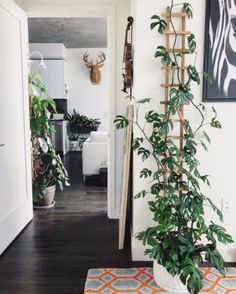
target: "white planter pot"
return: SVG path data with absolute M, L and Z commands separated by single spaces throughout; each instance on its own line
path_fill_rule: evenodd
M 78 144 L 78 140 L 76 141 L 69 141 L 69 147 L 70 151 L 76 151 L 77 146 Z
M 183 294 L 187 294 L 189 293 L 185 285 L 183 284 L 178 276 L 172 277 L 162 265 L 160 265 L 155 261 L 154 260 L 153 268 L 153 272 L 154 278 L 159 287 L 173 294 L 176 293 Z

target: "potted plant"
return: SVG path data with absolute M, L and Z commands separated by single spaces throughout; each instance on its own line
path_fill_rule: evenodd
M 90 133 L 92 131 L 97 131 L 98 128 L 100 124 L 101 124 L 100 119 L 96 119 L 88 118 L 87 116 L 83 115 L 79 115 L 78 123 L 78 127 L 79 133 L 83 134 L 88 133 Z
M 67 113 L 68 127 L 68 136 L 71 148 L 71 150 L 76 150 L 77 144 L 81 150 L 84 142 L 88 137 L 89 136 L 79 136 L 82 134 L 88 134 L 92 131 L 97 131 L 98 128 L 100 124 L 101 124 L 100 119 L 91 119 L 84 115 L 81 115 L 74 109 L 72 114 Z
M 147 112 L 144 119 L 144 127 L 140 122 L 140 118 L 138 114 L 139 105 L 150 102 L 149 98 L 135 102 L 137 114 L 134 121 L 130 122 L 124 116 L 118 115 L 115 121 L 117 129 L 126 128 L 129 123 L 134 123 L 140 131 L 140 137 L 135 138 L 133 148 L 144 162 L 151 157 L 155 166 L 154 170 L 145 165 L 140 172 L 140 178 L 146 178 L 149 183 L 146 188 L 135 196 L 136 199 L 148 196 L 148 205 L 153 215 L 154 225 L 137 234 L 137 239 L 141 241 L 146 248 L 145 254 L 150 256 L 154 261 L 154 276 L 158 284 L 165 290 L 175 293 L 199 293 L 203 285 L 203 275 L 199 267 L 205 259 L 224 276 L 224 260 L 217 248 L 218 242 L 225 244 L 233 243 L 232 237 L 226 232 L 225 228 L 212 221 L 208 223 L 205 214 L 205 208 L 210 206 L 222 222 L 223 217 L 222 213 L 209 198 L 202 191 L 202 184 L 210 185 L 208 175 L 202 174 L 199 168 L 200 163 L 197 158 L 198 147 L 206 149 L 211 140 L 206 132 L 206 127 L 221 128 L 221 124 L 218 120 L 216 111 L 212 107 L 212 115 L 209 119 L 209 113 L 204 105 L 195 103 L 194 96 L 189 86 L 190 82 L 200 84 L 200 74 L 193 63 L 187 67 L 188 80 L 185 84 L 181 83 L 179 58 L 183 53 L 170 52 L 163 46 L 158 46 L 155 56 L 161 60 L 162 65 L 168 65 L 177 74 L 171 78 L 173 86 L 170 90 L 166 114 L 160 113 L 154 109 Z M 182 149 L 171 137 L 173 130 L 173 122 L 171 118 L 179 114 L 182 106 L 188 102 L 200 115 L 201 119 L 198 126 L 194 129 L 188 120 L 184 120 L 184 145 Z M 164 33 L 167 27 L 165 20 L 155 14 L 152 18 L 151 29 L 157 29 L 160 34 Z M 188 43 L 190 54 L 196 55 L 196 42 L 195 37 L 192 33 L 188 38 Z M 183 2 L 183 10 L 189 18 L 193 16 L 190 4 Z M 210 82 L 210 77 L 204 72 L 202 76 Z M 170 13 L 176 7 L 171 0 Z M 177 31 L 171 19 L 172 31 Z M 177 42 L 173 43 L 173 50 L 175 47 Z M 178 87 L 173 85 L 177 83 Z
M 51 135 L 53 131 L 50 125 L 50 117 L 51 113 L 47 109 L 53 109 L 56 113 L 55 103 L 48 94 L 45 86 L 42 81 L 40 76 L 37 72 L 29 76 L 30 102 L 30 118 L 31 130 L 33 169 L 33 196 L 34 206 L 37 208 L 49 208 L 53 207 L 55 203 L 54 199 L 56 187 L 62 188 L 69 185 L 68 175 L 59 155 L 57 155 L 51 142 Z

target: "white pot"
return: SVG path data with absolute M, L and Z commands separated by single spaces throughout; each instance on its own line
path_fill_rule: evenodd
M 155 261 L 154 260 L 153 268 L 153 272 L 154 278 L 159 287 L 168 292 L 172 293 L 172 294 L 176 293 L 183 294 L 187 294 L 189 293 L 186 286 L 182 283 L 179 277 L 179 276 L 172 277 L 165 268 L 161 265 L 160 265 Z
M 77 146 L 78 142 L 78 140 L 76 141 L 69 141 L 69 145 L 70 151 L 76 151 Z

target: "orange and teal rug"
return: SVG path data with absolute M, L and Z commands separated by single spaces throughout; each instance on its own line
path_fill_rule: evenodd
M 129 269 L 90 269 L 87 278 L 85 288 L 85 294 L 90 294 L 94 293 L 101 294 L 129 294 L 127 293 L 146 294 L 165 293 L 174 294 L 165 291 L 158 287 L 153 278 L 153 272 L 152 268 L 133 268 Z M 204 275 L 204 288 L 200 293 L 225 294 L 236 294 L 236 268 L 228 268 L 225 277 L 222 277 L 218 272 L 218 271 L 212 268 L 202 268 Z

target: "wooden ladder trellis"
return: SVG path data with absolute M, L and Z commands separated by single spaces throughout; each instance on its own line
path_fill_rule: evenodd
M 178 12 L 171 12 L 171 8 L 167 7 L 166 13 L 163 13 L 163 17 L 165 17 L 167 25 L 167 29 L 164 33 L 166 36 L 166 48 L 167 52 L 171 53 L 175 52 L 175 53 L 188 53 L 189 49 L 186 46 L 186 37 L 192 34 L 190 31 L 186 31 L 186 21 L 187 15 L 184 11 Z M 176 70 L 176 68 L 171 68 L 169 65 L 161 67 L 164 72 L 165 70 L 165 83 L 160 86 L 164 88 L 165 95 L 164 96 L 164 101 L 161 102 L 162 105 L 164 105 L 164 111 L 166 115 L 168 111 L 168 105 L 170 89 L 174 87 L 179 87 L 179 84 L 173 84 L 170 79 L 170 75 L 173 70 Z M 178 112 L 178 119 L 172 119 L 172 121 L 179 124 L 179 135 L 175 136 L 170 136 L 171 139 L 175 140 L 179 140 L 179 146 L 182 151 L 184 147 L 184 138 L 185 132 L 184 128 L 185 118 L 184 120 L 185 108 L 183 104 Z M 181 66 L 179 66 L 181 84 L 185 84 L 186 72 L 187 67 L 186 66 L 186 61 L 185 54 L 180 57 L 181 59 Z M 171 31 L 171 18 L 181 18 L 182 24 L 181 31 Z M 177 36 L 181 38 L 181 48 L 171 48 L 171 38 Z M 166 182 L 168 178 L 168 169 L 165 165 L 164 182 Z M 180 188 L 179 192 L 180 198 L 182 195 L 183 189 L 182 191 Z M 180 174 L 182 181 L 183 177 L 183 174 Z M 167 194 L 164 192 L 164 196 Z M 183 161 L 180 163 L 183 164 Z

